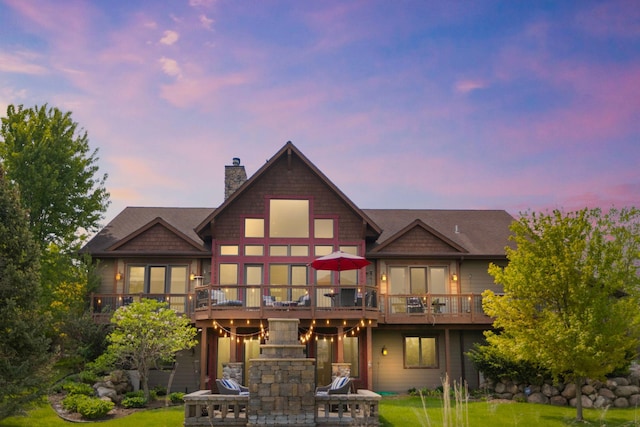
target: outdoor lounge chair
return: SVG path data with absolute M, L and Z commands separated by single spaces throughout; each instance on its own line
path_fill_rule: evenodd
M 216 383 L 218 388 L 219 394 L 228 395 L 249 395 L 249 391 L 248 387 L 243 386 L 239 384 L 233 379 L 216 379 Z
M 351 387 L 351 378 L 347 377 L 336 377 L 331 384 L 324 386 L 320 386 L 316 388 L 316 395 L 349 394 Z
M 424 313 L 424 306 L 420 297 L 408 297 L 407 300 L 407 313 Z

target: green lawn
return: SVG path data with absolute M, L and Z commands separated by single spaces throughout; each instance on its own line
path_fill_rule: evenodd
M 585 409 L 586 424 L 575 423 L 575 409 L 571 408 L 519 403 L 496 403 L 480 401 L 469 403 L 467 410 L 470 427 L 500 427 L 504 426 L 533 427 L 543 426 L 547 427 L 576 425 L 612 427 L 619 426 L 640 426 L 640 409 L 614 409 L 606 411 L 602 410 Z M 439 399 L 427 399 L 427 420 L 420 397 L 384 397 L 380 405 L 381 423 L 382 427 L 399 426 L 442 426 L 442 405 Z M 95 423 L 85 423 L 81 425 L 107 427 L 182 427 L 184 413 L 182 406 L 168 408 L 144 411 L 117 420 Z M 13 417 L 0 422 L 0 427 L 68 427 L 74 424 L 60 420 L 50 406 L 46 405 L 40 408 L 30 411 L 26 417 Z M 464 423 L 451 424 L 464 426 Z

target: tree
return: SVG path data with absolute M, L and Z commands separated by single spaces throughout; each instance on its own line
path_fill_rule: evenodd
M 141 301 L 116 309 L 111 321 L 115 328 L 107 338 L 110 342 L 106 357 L 114 356 L 121 363 L 139 371 L 145 397 L 149 398 L 148 378 L 150 369 L 157 366 L 158 362 L 174 362 L 176 352 L 194 347 L 196 343 L 195 339 L 196 331 L 190 324 L 189 319 L 183 316 L 179 316 L 164 303 L 151 299 L 142 299 Z
M 87 132 L 77 128 L 78 124 L 72 120 L 70 111 L 65 113 L 56 108 L 49 108 L 46 104 L 40 107 L 26 108 L 9 105 L 7 109 L 7 117 L 2 119 L 0 134 L 3 140 L 0 144 L 0 157 L 9 181 L 19 187 L 22 206 L 29 213 L 29 225 L 36 240 L 44 250 L 51 242 L 66 249 L 78 240 L 77 233 L 96 231 L 107 207 L 109 195 L 104 186 L 107 175 L 98 176 L 97 149 L 90 152 Z
M 512 224 L 512 238 L 517 244 L 516 249 L 507 248 L 508 266 L 504 268 L 492 264 L 488 270 L 496 282 L 504 286 L 504 296 L 498 296 L 488 290 L 483 294 L 486 313 L 495 318 L 494 327 L 501 332 L 486 334 L 488 343 L 512 359 L 528 361 L 549 370 L 554 377 L 575 383 L 577 390 L 577 419 L 582 420 L 581 388 L 587 378 L 602 378 L 616 369 L 626 366 L 635 354 L 640 343 L 640 323 L 638 313 L 638 263 L 640 251 L 640 211 L 632 208 L 619 210 L 613 209 L 605 214 L 599 209 L 586 209 L 566 215 L 556 209 L 550 214 L 526 214 Z
M 39 249 L 28 228 L 27 215 L 20 206 L 16 192 L 6 183 L 0 164 L 0 419 L 18 413 L 30 403 L 38 399 L 47 389 L 47 374 L 49 363 L 48 342 L 44 334 L 41 317 L 37 309 L 39 286 Z
M 41 308 L 48 318 L 42 325 L 49 328 L 48 334 L 53 340 L 54 346 L 60 346 L 64 340 L 62 330 L 66 321 L 80 316 L 87 295 L 91 290 L 87 272 L 89 263 L 77 257 L 79 247 L 86 234 L 97 229 L 107 207 L 109 195 L 104 186 L 107 175 L 98 175 L 97 150 L 90 151 L 87 134 L 72 119 L 70 112 L 64 113 L 58 109 L 45 106 L 26 108 L 8 105 L 7 116 L 1 119 L 0 134 L 0 164 L 4 167 L 9 183 L 18 189 L 22 206 L 27 213 L 29 228 L 41 250 Z

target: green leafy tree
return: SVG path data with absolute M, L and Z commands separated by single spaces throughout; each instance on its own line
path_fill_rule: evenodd
M 26 212 L 20 207 L 16 192 L 6 183 L 0 164 L 0 419 L 18 413 L 30 403 L 39 398 L 47 389 L 47 374 L 49 365 L 48 342 L 44 334 L 41 317 L 38 312 L 39 272 L 39 249 L 28 228 Z
M 143 299 L 142 301 L 118 308 L 115 312 L 111 321 L 115 328 L 108 336 L 109 344 L 106 357 L 114 356 L 122 364 L 138 370 L 145 397 L 149 398 L 148 378 L 150 369 L 158 366 L 158 362 L 171 362 L 175 360 L 175 355 L 178 351 L 191 348 L 196 345 L 196 329 L 190 325 L 190 320 L 183 316 L 179 316 L 164 303 L 149 299 Z
M 98 174 L 97 150 L 90 150 L 87 132 L 79 128 L 77 123 L 72 120 L 71 114 L 46 105 L 30 108 L 8 105 L 6 117 L 1 118 L 0 135 L 0 162 L 3 166 L 9 183 L 19 190 L 21 206 L 27 211 L 29 228 L 41 250 L 41 307 L 47 318 L 43 325 L 56 348 L 64 349 L 67 336 L 63 331 L 65 322 L 82 316 L 87 295 L 91 290 L 91 282 L 88 273 L 90 263 L 77 256 L 80 245 L 88 233 L 96 230 L 107 208 L 109 195 L 104 186 L 107 176 Z
M 107 175 L 98 176 L 97 149 L 90 151 L 87 132 L 77 128 L 78 124 L 72 120 L 70 111 L 65 113 L 56 108 L 50 108 L 46 104 L 40 107 L 26 108 L 9 105 L 0 129 L 0 136 L 4 140 L 0 144 L 0 156 L 8 179 L 19 186 L 22 206 L 28 211 L 30 228 L 36 240 L 44 250 L 52 242 L 65 249 L 77 241 L 78 233 L 96 231 L 107 207 L 109 195 L 104 186 Z
M 501 333 L 487 333 L 487 342 L 511 360 L 526 360 L 550 371 L 555 378 L 574 382 L 577 387 L 577 419 L 582 420 L 581 388 L 587 378 L 601 378 L 628 363 L 640 344 L 640 323 L 638 313 L 638 263 L 640 251 L 640 212 L 634 208 L 618 210 L 614 209 L 605 214 L 599 209 L 586 209 L 566 215 L 557 210 L 549 214 L 526 214 L 512 224 L 512 238 L 517 244 L 516 249 L 507 248 L 508 266 L 504 268 L 492 264 L 488 270 L 497 283 L 504 285 L 504 296 L 498 296 L 488 290 L 483 295 L 485 312 L 495 318 L 494 325 Z

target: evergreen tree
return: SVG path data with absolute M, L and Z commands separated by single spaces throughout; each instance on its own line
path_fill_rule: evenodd
M 29 229 L 27 215 L 20 206 L 17 193 L 7 183 L 0 164 L 0 419 L 18 413 L 47 391 L 47 378 L 49 358 L 48 345 L 38 307 L 39 295 L 39 249 Z

